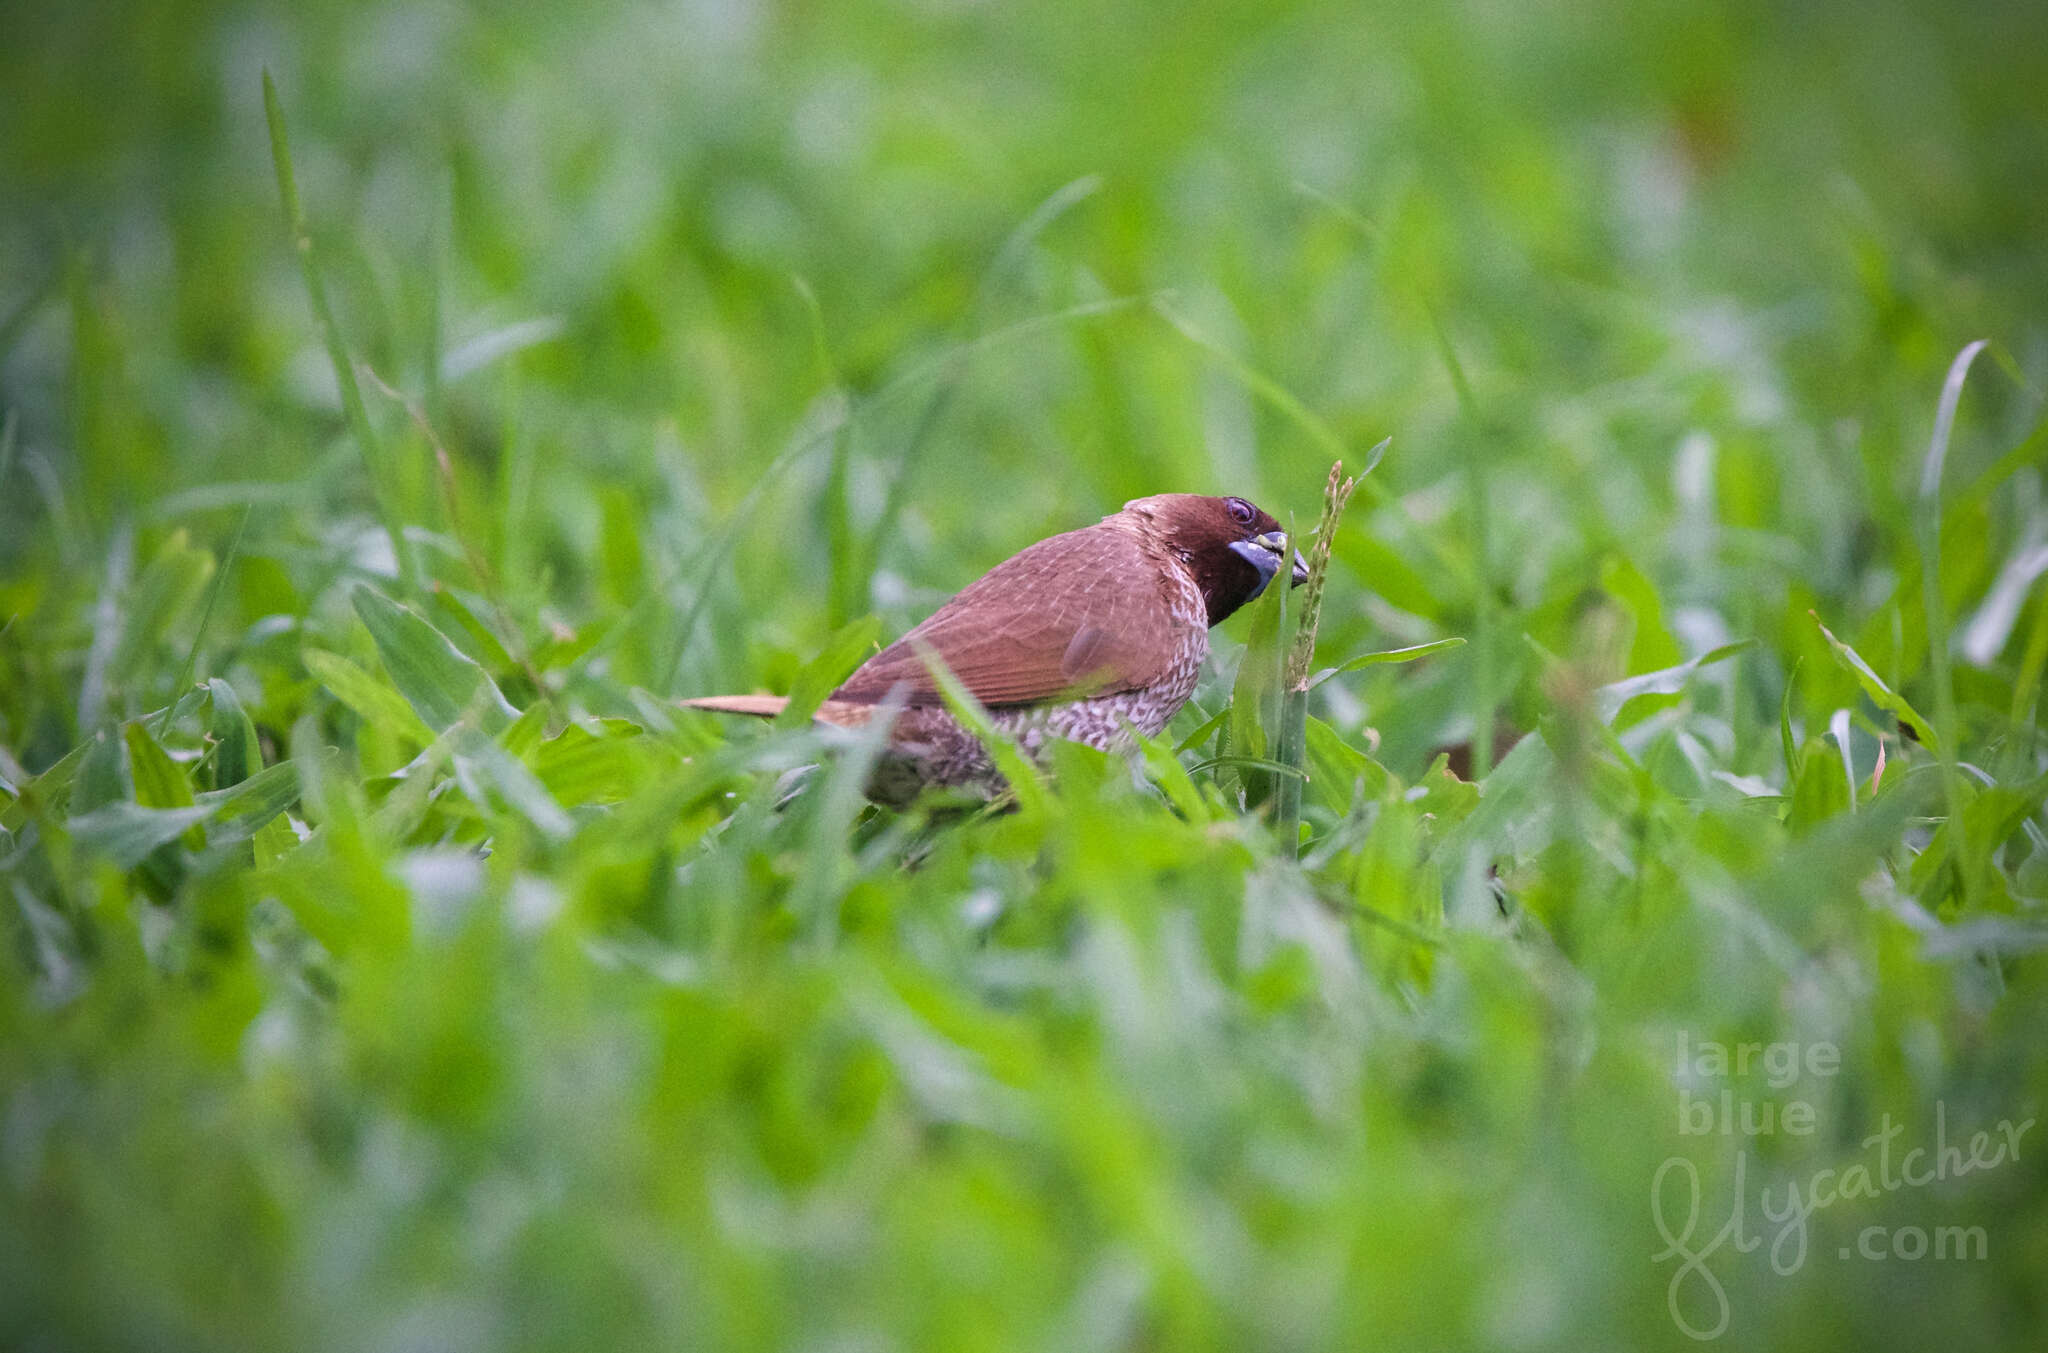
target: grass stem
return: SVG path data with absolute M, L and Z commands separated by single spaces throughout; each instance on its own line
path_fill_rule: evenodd
M 296 184 L 282 107 L 269 72 L 262 76 L 264 103 L 276 175 L 290 239 L 300 267 L 301 276 L 337 382 L 345 416 L 362 457 L 372 498 L 387 535 L 401 582 L 410 591 L 418 587 L 418 569 L 404 538 L 403 525 L 386 484 L 387 463 L 383 446 L 369 418 L 348 350 L 328 300 Z

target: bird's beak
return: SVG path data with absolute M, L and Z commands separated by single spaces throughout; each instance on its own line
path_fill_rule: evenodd
M 1259 581 L 1246 601 L 1257 598 L 1279 570 L 1285 542 L 1285 536 L 1274 531 L 1247 541 L 1232 542 L 1228 548 L 1253 565 L 1259 574 Z M 1291 584 L 1298 585 L 1307 580 L 1307 563 L 1299 553 L 1295 552 L 1290 573 Z
M 1286 538 L 1282 533 L 1274 532 L 1257 537 L 1253 543 L 1277 557 L 1285 546 Z M 1290 575 L 1292 584 L 1297 586 L 1306 582 L 1308 578 L 1308 563 L 1300 553 L 1294 551 Z

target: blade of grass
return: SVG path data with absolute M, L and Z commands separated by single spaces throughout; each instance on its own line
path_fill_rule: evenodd
M 1344 510 L 1358 485 L 1358 478 L 1344 478 L 1341 458 L 1332 464 L 1326 483 L 1323 507 L 1310 555 L 1304 596 L 1284 674 L 1276 760 L 1298 774 L 1282 778 L 1277 784 L 1275 825 L 1284 851 L 1291 856 L 1299 854 L 1301 789 L 1306 777 L 1307 750 L 1306 737 L 1308 694 L 1314 683 L 1310 676 L 1332 543 Z M 1377 466 L 1390 439 L 1384 439 L 1368 453 L 1366 474 Z M 1284 572 L 1292 555 L 1283 551 L 1282 568 Z
M 915 644 L 916 653 L 931 675 L 949 711 L 981 741 L 1008 782 L 1020 811 L 1033 816 L 1043 815 L 1050 799 L 1037 767 L 1011 737 L 996 728 L 987 710 L 945 663 L 934 647 L 920 641 Z
M 296 185 L 284 116 L 273 80 L 266 69 L 261 79 L 274 166 L 292 247 L 298 259 L 302 279 L 337 380 L 345 415 L 363 460 L 371 496 L 389 541 L 402 585 L 410 591 L 418 586 L 417 569 L 387 488 L 385 454 L 364 405 L 352 361 L 328 301 Z
M 1940 738 L 1936 750 L 1943 764 L 1943 779 L 1965 908 L 1974 908 L 1982 892 L 1982 860 L 1970 845 L 1960 774 L 1956 766 L 1957 713 L 1951 667 L 1949 622 L 1940 583 L 1941 483 L 1963 385 L 1973 362 L 1988 343 L 1980 338 L 1965 346 L 1953 361 L 1944 382 L 1925 460 L 1915 518 L 1922 556 L 1923 604 L 1935 701 L 1935 725 Z
M 64 826 L 75 842 L 89 852 L 103 857 L 123 871 L 137 867 L 158 848 L 181 838 L 214 814 L 212 808 L 195 805 L 173 808 L 152 808 L 121 800 L 69 819 Z
M 565 840 L 574 832 L 574 822 L 532 771 L 493 739 L 467 722 L 455 730 L 452 746 L 457 781 L 480 807 L 490 808 L 492 796 L 521 821 L 554 843 Z
M 497 574 L 474 536 L 463 506 L 453 462 L 430 417 L 430 409 L 389 384 L 365 362 L 360 369 L 385 397 L 400 405 L 432 452 L 449 529 L 498 623 L 503 640 L 489 635 L 492 643 L 509 644 L 518 652 L 507 654 L 537 690 L 546 689 L 510 608 Z M 435 589 L 443 601 L 454 600 L 449 590 L 436 582 Z
M 2010 722 L 2014 729 L 2037 723 L 2036 699 L 2044 668 L 2048 666 L 2048 598 L 2036 600 L 2033 621 L 2023 653 L 2015 672 L 2009 716 Z
M 160 737 L 163 733 L 171 709 L 193 680 L 201 644 L 214 609 L 239 552 L 242 538 L 253 509 L 253 505 L 245 507 L 221 564 L 215 573 L 178 678 L 171 690 L 170 703 L 153 731 Z
M 829 349 L 821 304 L 809 282 L 799 275 L 792 282 L 805 307 L 810 324 L 814 356 L 828 395 L 836 404 L 826 478 L 821 490 L 820 515 L 823 521 L 828 563 L 827 624 L 836 630 L 845 626 L 856 614 L 863 575 L 858 566 L 859 549 L 853 534 L 849 487 L 849 468 L 855 424 L 847 414 L 844 382 Z
M 428 726 L 442 733 L 469 714 L 485 733 L 499 733 L 519 716 L 484 669 L 425 619 L 367 586 L 357 586 L 352 597 L 354 608 L 376 644 L 378 653 L 398 690 Z
M 849 855 L 848 833 L 865 806 L 865 789 L 888 745 L 890 735 L 902 708 L 899 703 L 884 699 L 867 724 L 845 735 L 850 744 L 829 762 L 821 787 L 810 794 L 812 814 L 804 844 L 804 863 L 791 889 L 791 909 L 819 949 L 829 948 L 837 942 Z
M 880 617 L 868 615 L 843 626 L 830 637 L 816 655 L 798 671 L 790 686 L 788 704 L 775 721 L 780 727 L 794 728 L 808 724 L 822 702 L 874 648 L 880 633 Z
M 1478 405 L 1451 340 L 1447 326 L 1434 306 L 1426 306 L 1430 327 L 1453 387 L 1461 414 L 1474 433 L 1465 479 L 1472 536 L 1473 566 L 1473 643 L 1471 778 L 1482 781 L 1491 771 L 1495 723 L 1494 662 L 1495 601 L 1491 580 L 1491 508 L 1489 492 L 1490 433 L 1481 420 Z
M 1980 508 L 2005 481 L 2020 470 L 2041 464 L 2044 451 L 2048 451 L 2048 418 L 2042 418 L 2028 435 L 1978 475 L 1961 491 L 1948 495 L 1942 516 L 1944 528 L 1961 526 L 1964 517 Z
M 1135 739 L 1146 768 L 1152 780 L 1176 811 L 1187 821 L 1206 821 L 1209 817 L 1208 807 L 1192 779 L 1192 770 L 1183 766 L 1171 746 L 1163 740 L 1137 733 Z
M 1611 723 L 1632 699 L 1649 694 L 1674 694 L 1682 690 L 1700 669 L 1721 662 L 1758 646 L 1758 640 L 1753 638 L 1722 646 L 1685 663 L 1630 677 L 1601 686 L 1595 692 L 1597 710 L 1602 719 Z
M 1227 705 L 1221 711 L 1205 720 L 1173 748 L 1176 754 L 1187 752 L 1227 727 L 1231 709 Z
M 442 364 L 444 292 L 447 286 L 449 239 L 453 224 L 453 172 L 445 163 L 436 176 L 433 213 L 429 224 L 426 251 L 425 312 L 422 320 L 424 405 L 427 414 L 437 423 L 445 417 Z
M 184 770 L 150 734 L 141 722 L 131 722 L 123 727 L 123 736 L 127 746 L 137 803 L 149 808 L 174 808 L 191 806 L 195 801 L 190 782 Z
M 1846 783 L 1848 809 L 1852 812 L 1856 809 L 1858 801 L 1857 779 L 1851 742 L 1851 714 L 1847 708 L 1834 711 L 1829 723 L 1829 735 L 1835 743 L 1842 765 Z
M 1791 714 L 1795 687 L 1803 662 L 1803 657 L 1796 661 L 1786 680 L 1780 703 L 1779 724 L 1786 785 L 1788 794 L 1799 777 L 1800 761 L 1792 727 Z
M 298 773 L 293 761 L 282 761 L 229 790 L 198 794 L 191 803 L 176 807 L 150 807 L 127 801 L 111 803 L 68 819 L 64 827 L 78 843 L 124 870 L 136 867 L 159 847 L 176 840 L 201 824 L 223 817 L 243 818 L 243 826 L 250 832 L 290 804 L 298 795 Z
M 436 733 L 425 724 L 400 693 L 351 660 L 323 650 L 309 648 L 302 651 L 301 659 L 310 675 L 331 695 L 369 724 L 386 726 L 424 747 L 436 742 Z
M 1395 649 L 1371 652 L 1356 656 L 1339 665 L 1323 669 L 1310 678 L 1309 688 L 1313 689 L 1338 676 L 1376 665 L 1406 663 L 1463 646 L 1467 641 L 1462 637 L 1448 637 L 1443 639 Z
M 1838 663 L 1853 675 L 1872 702 L 1908 727 L 1919 741 L 1937 755 L 1942 755 L 1943 741 L 1934 728 L 1916 709 L 1886 683 L 1852 647 L 1839 639 L 1821 622 L 1816 614 L 1809 612 Z
M 1251 617 L 1244 651 L 1234 680 L 1229 711 L 1227 756 L 1243 759 L 1239 780 L 1246 808 L 1258 808 L 1271 798 L 1273 781 L 1254 766 L 1266 759 L 1277 741 L 1284 670 L 1288 591 L 1285 562 L 1279 575 L 1247 609 Z M 1282 561 L 1292 558 L 1293 536 L 1290 531 L 1282 547 Z
M 213 784 L 216 790 L 231 788 L 262 769 L 261 751 L 255 726 L 232 686 L 224 679 L 215 676 L 207 683 L 212 705 L 210 728 L 214 741 Z
M 1189 775 L 1226 766 L 1243 769 L 1253 769 L 1290 779 L 1297 784 L 1307 780 L 1309 773 L 1299 766 L 1271 758 L 1225 754 L 1201 761 L 1188 768 Z
M 92 633 L 77 705 L 77 732 L 81 738 L 92 736 L 106 716 L 108 672 L 126 626 L 124 603 L 134 559 L 134 535 L 132 526 L 124 520 L 117 524 L 109 548 L 105 578 L 93 612 Z

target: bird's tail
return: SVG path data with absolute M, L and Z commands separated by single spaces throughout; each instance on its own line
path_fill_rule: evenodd
M 788 697 L 778 695 L 750 694 L 689 698 L 678 702 L 681 706 L 717 712 L 772 719 L 780 715 L 788 704 Z M 826 700 L 814 713 L 815 721 L 843 728 L 858 728 L 866 725 L 876 712 L 876 706 L 837 700 Z
M 683 706 L 719 712 L 766 718 L 773 718 L 779 715 L 788 704 L 788 696 L 753 694 L 716 696 L 693 698 L 680 701 Z

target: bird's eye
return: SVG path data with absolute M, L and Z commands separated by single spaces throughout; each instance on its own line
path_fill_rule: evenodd
M 1251 524 L 1256 514 L 1252 506 L 1243 499 L 1233 497 L 1226 500 L 1226 507 L 1233 520 L 1242 526 Z

